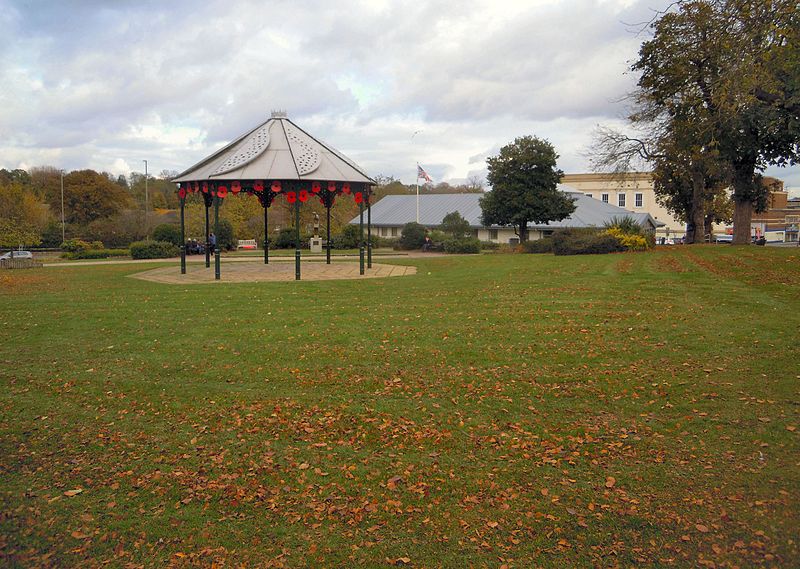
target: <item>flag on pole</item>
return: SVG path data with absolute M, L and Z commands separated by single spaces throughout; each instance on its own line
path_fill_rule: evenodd
M 418 163 L 417 166 L 418 168 L 417 179 L 422 178 L 428 182 L 432 182 L 432 180 L 430 177 Z

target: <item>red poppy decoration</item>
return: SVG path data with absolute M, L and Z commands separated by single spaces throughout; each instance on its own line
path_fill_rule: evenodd
M 193 186 L 193 190 L 196 192 L 200 191 L 199 190 L 199 184 L 198 182 L 194 182 Z
M 231 183 L 231 192 L 234 194 L 238 194 L 241 190 L 241 185 L 239 181 L 235 181 Z
M 335 182 L 328 182 L 328 191 L 330 192 L 334 192 L 336 191 L 336 187 Z
M 264 185 L 263 181 L 255 181 L 253 187 L 254 191 L 259 193 L 264 191 Z
M 288 203 L 295 203 L 297 199 L 297 195 L 294 191 L 290 191 L 286 193 L 286 198 Z
M 321 197 L 320 196 L 319 200 L 322 205 L 325 206 L 325 203 L 323 198 Z
M 281 186 L 281 182 L 279 181 L 273 181 L 271 187 L 272 191 L 276 193 L 282 192 L 281 191 L 282 187 Z
M 226 186 L 219 186 L 217 190 L 217 196 L 220 198 L 224 198 L 227 196 L 228 190 Z
M 344 183 L 342 186 L 342 192 L 349 195 L 351 193 L 350 184 L 348 183 Z
M 207 183 L 203 183 L 202 186 L 202 192 L 204 193 L 208 193 L 208 185 Z
M 356 192 L 354 195 L 354 200 L 356 204 L 360 204 L 363 200 L 363 197 L 362 192 Z
M 298 197 L 299 200 L 304 203 L 308 200 L 309 195 L 307 191 L 304 189 L 300 191 Z
M 321 190 L 321 186 L 320 182 L 312 182 L 312 192 L 316 194 L 320 192 Z
M 186 197 L 187 193 L 185 189 L 183 188 L 181 188 L 178 193 L 179 197 L 182 199 L 184 199 Z

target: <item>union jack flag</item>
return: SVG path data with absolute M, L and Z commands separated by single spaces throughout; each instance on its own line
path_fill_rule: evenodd
M 425 172 L 423 168 L 417 164 L 418 168 L 417 179 L 422 178 L 426 180 L 428 182 L 432 182 L 432 180 L 429 175 Z

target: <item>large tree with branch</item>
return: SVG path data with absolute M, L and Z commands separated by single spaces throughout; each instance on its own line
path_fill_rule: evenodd
M 575 202 L 557 187 L 563 173 L 556 165 L 558 154 L 548 141 L 532 136 L 524 136 L 501 148 L 499 155 L 487 159 L 488 173 L 487 179 L 493 189 L 480 199 L 481 217 L 483 225 L 513 225 L 521 243 L 528 240 L 528 222 L 540 224 L 565 219 L 575 210 Z
M 758 3 L 741 0 L 708 0 L 673 3 L 671 9 L 652 22 L 653 38 L 643 44 L 632 70 L 641 74 L 633 98 L 633 112 L 628 116 L 632 125 L 647 134 L 637 137 L 606 130 L 596 137 L 594 166 L 621 169 L 637 158 L 653 166 L 655 187 L 660 201 L 689 223 L 689 238 L 699 240 L 701 223 L 710 214 L 706 210 L 720 202 L 720 190 L 727 185 L 733 186 L 735 243 L 749 243 L 751 214 L 765 207 L 768 191 L 759 174 L 767 165 L 793 163 L 798 159 L 800 58 L 798 54 L 798 32 L 800 24 L 796 2 L 785 0 L 762 0 Z

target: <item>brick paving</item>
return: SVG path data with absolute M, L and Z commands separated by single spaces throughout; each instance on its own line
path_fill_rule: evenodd
M 139 279 L 169 284 L 195 284 L 220 282 L 225 283 L 260 282 L 295 281 L 295 262 L 279 261 L 266 265 L 261 262 L 246 262 L 224 263 L 221 268 L 221 279 L 217 282 L 214 277 L 214 264 L 209 268 L 196 264 L 187 264 L 187 274 L 180 275 L 180 266 L 161 267 L 129 276 Z M 416 274 L 416 267 L 410 266 L 379 264 L 374 263 L 371 269 L 366 268 L 363 276 L 359 274 L 359 262 L 335 262 L 330 265 L 318 262 L 302 262 L 301 267 L 301 279 L 306 281 L 381 278 Z

